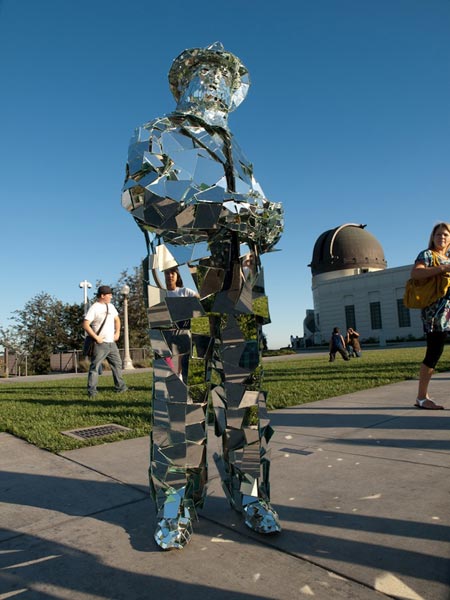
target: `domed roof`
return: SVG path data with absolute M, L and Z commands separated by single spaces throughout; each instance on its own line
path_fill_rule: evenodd
M 311 265 L 312 276 L 333 271 L 356 268 L 377 269 L 385 269 L 387 265 L 381 245 L 373 235 L 364 229 L 367 226 L 349 223 L 327 231 L 321 234 L 315 243 Z

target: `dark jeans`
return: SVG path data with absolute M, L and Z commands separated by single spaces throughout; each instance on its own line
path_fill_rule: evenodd
M 110 365 L 114 381 L 116 391 L 125 391 L 127 387 L 122 377 L 122 362 L 120 356 L 119 351 L 115 342 L 109 343 L 104 342 L 101 344 L 96 344 L 93 357 L 92 358 L 88 375 L 88 394 L 93 395 L 97 393 L 97 387 L 99 374 L 99 370 L 103 361 L 106 360 Z
M 344 360 L 349 360 L 349 358 L 347 352 L 344 348 L 340 347 L 336 348 L 334 348 L 330 351 L 329 356 L 329 362 L 334 362 L 334 361 L 336 357 L 336 353 L 339 352 Z

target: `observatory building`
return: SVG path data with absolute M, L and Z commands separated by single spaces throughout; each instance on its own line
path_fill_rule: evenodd
M 333 328 L 338 326 L 344 334 L 349 326 L 360 332 L 361 339 L 376 338 L 383 346 L 387 340 L 412 336 L 416 338 L 423 336 L 420 311 L 407 309 L 402 302 L 405 284 L 410 275 L 412 264 L 388 269 L 382 246 L 377 239 L 360 224 L 348 223 L 322 233 L 315 242 L 311 264 L 313 303 L 314 307 L 313 316 L 309 310 L 304 323 L 304 337 L 306 342 L 318 344 L 328 342 Z

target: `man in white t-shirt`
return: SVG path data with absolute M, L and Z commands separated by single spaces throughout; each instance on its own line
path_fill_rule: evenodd
M 87 334 L 93 338 L 96 342 L 93 356 L 92 357 L 88 377 L 88 396 L 93 398 L 97 393 L 97 389 L 99 370 L 103 361 L 107 360 L 111 368 L 116 392 L 123 392 L 128 389 L 122 377 L 122 363 L 116 343 L 120 336 L 120 320 L 116 308 L 111 304 L 112 294 L 112 289 L 108 286 L 99 286 L 97 293 L 97 300 L 89 309 L 84 318 L 83 327 Z

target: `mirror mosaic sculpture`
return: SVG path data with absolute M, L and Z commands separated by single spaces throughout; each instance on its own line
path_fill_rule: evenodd
M 203 505 L 208 477 L 207 450 L 208 422 L 214 421 L 214 433 L 222 439 L 222 455 L 218 461 L 224 490 L 232 507 L 243 514 L 246 526 L 261 533 L 280 532 L 278 516 L 270 503 L 269 471 L 270 457 L 268 446 L 272 433 L 266 409 L 266 394 L 262 389 L 261 345 L 263 325 L 270 322 L 261 255 L 272 250 L 282 234 L 283 214 L 281 204 L 268 201 L 254 177 L 252 164 L 245 157 L 228 128 L 228 114 L 244 100 L 250 84 L 247 70 L 240 60 L 217 42 L 208 47 L 185 50 L 174 61 L 169 73 L 169 85 L 178 105 L 174 112 L 137 128 L 130 142 L 122 202 L 145 235 L 149 252 L 144 264 L 145 291 L 148 303 L 149 333 L 154 356 L 153 372 L 150 488 L 159 513 L 155 539 L 162 549 L 183 548 L 190 540 L 198 510 Z M 190 297 L 173 297 L 164 286 L 164 271 L 187 267 L 196 288 Z

